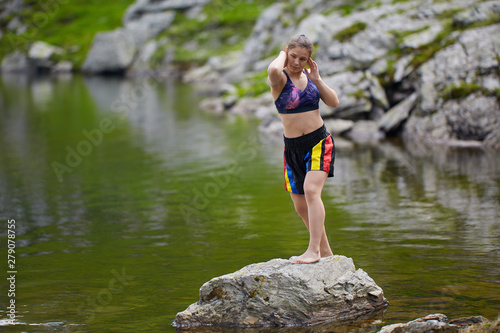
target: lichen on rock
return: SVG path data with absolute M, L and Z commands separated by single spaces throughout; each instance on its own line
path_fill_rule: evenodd
M 339 255 L 321 259 L 318 263 L 306 265 L 294 265 L 287 259 L 274 259 L 266 262 L 249 265 L 233 273 L 214 278 L 204 284 L 200 289 L 200 300 L 177 314 L 173 325 L 180 328 L 203 326 L 268 327 L 285 326 L 306 326 L 331 322 L 351 320 L 376 312 L 388 306 L 388 302 L 384 296 L 383 291 L 362 269 L 355 269 L 352 259 Z

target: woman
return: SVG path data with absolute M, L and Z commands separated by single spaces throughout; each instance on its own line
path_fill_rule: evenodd
M 333 167 L 335 155 L 335 148 L 332 136 L 327 132 L 320 114 L 318 104 L 320 98 L 327 105 L 333 108 L 339 106 L 338 94 L 323 82 L 320 76 L 317 64 L 311 57 L 314 47 L 310 40 L 304 35 L 299 35 L 292 38 L 288 43 L 285 51 L 281 51 L 277 58 L 272 61 L 268 68 L 268 79 L 273 97 L 284 127 L 284 139 L 285 145 L 284 154 L 285 188 L 290 192 L 296 210 L 303 220 L 310 233 L 309 245 L 307 251 L 300 256 L 293 259 L 291 263 L 309 263 L 318 262 L 320 258 L 333 255 L 327 237 L 324 226 L 325 210 L 321 197 L 321 193 L 327 177 L 333 177 Z M 304 68 L 309 64 L 309 69 Z

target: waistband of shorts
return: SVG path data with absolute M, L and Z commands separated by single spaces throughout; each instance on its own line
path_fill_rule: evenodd
M 307 150 L 313 147 L 320 141 L 327 137 L 329 134 L 324 124 L 321 127 L 314 131 L 306 134 L 302 136 L 294 138 L 290 138 L 284 137 L 285 149 L 298 150 Z

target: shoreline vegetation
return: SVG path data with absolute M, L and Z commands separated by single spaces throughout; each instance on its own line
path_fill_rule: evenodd
M 195 85 L 209 97 L 199 106 L 208 112 L 247 115 L 261 119 L 260 129 L 267 134 L 278 137 L 282 130 L 268 89 L 266 68 L 271 58 L 276 55 L 290 36 L 299 33 L 306 33 L 316 46 L 315 60 L 321 64 L 323 79 L 340 91 L 341 105 L 335 109 L 320 105 L 320 111 L 330 132 L 358 143 L 376 142 L 388 137 L 401 137 L 406 140 L 420 141 L 428 145 L 500 149 L 500 46 L 495 42 L 500 36 L 500 6 L 497 1 L 453 0 L 437 3 L 418 0 L 342 1 L 338 2 L 318 1 L 313 4 L 306 1 L 277 2 L 268 0 L 182 0 L 143 1 L 121 0 L 108 3 L 59 0 L 9 0 L 0 15 L 0 57 L 2 61 L 2 72 L 61 73 L 82 73 L 86 75 L 156 76 L 173 77 Z

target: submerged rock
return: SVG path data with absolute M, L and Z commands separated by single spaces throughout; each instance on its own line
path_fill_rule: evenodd
M 422 333 L 432 332 L 453 333 L 457 333 L 465 328 L 487 322 L 489 321 L 481 316 L 469 317 L 461 318 L 449 321 L 446 315 L 440 313 L 428 315 L 428 316 L 416 319 L 407 323 L 399 323 L 385 326 L 377 333 L 397 333 L 401 332 Z
M 29 68 L 29 64 L 27 56 L 21 52 L 17 51 L 8 55 L 2 60 L 1 67 L 3 73 L 7 73 L 27 71 Z
M 425 317 L 414 320 L 407 323 L 399 323 L 385 326 L 377 333 L 386 333 L 409 332 L 419 333 L 430 332 L 458 332 L 459 326 L 449 324 L 447 316 L 440 314 L 432 314 Z
M 274 259 L 267 262 L 249 265 L 233 273 L 214 278 L 203 285 L 200 289 L 200 300 L 177 314 L 173 325 L 179 328 L 202 326 L 269 327 L 271 326 L 304 326 L 330 322 L 352 320 L 375 312 L 388 306 L 388 302 L 384 296 L 383 291 L 362 269 L 356 270 L 351 258 L 339 255 L 321 259 L 318 263 L 306 265 L 294 265 L 287 259 Z

